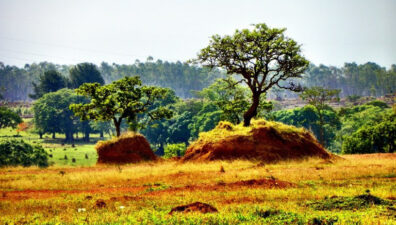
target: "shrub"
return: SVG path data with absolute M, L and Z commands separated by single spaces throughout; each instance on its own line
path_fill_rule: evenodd
M 20 165 L 25 166 L 29 166 L 36 165 L 40 167 L 48 167 L 48 155 L 42 147 L 38 145 L 31 145 L 26 143 L 22 140 L 4 140 L 0 142 L 0 166 L 16 166 Z
M 396 143 L 396 114 L 392 114 L 385 116 L 381 122 L 374 124 L 370 124 L 363 126 L 351 135 L 346 137 L 342 145 L 342 152 L 346 154 L 369 153 L 393 153 L 395 149 Z
M 184 143 L 178 143 L 174 144 L 167 144 L 164 149 L 164 156 L 165 158 L 169 158 L 177 156 L 183 156 L 185 154 L 186 148 L 186 144 Z

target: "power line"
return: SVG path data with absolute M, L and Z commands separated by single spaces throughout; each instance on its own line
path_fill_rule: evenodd
M 99 51 L 94 49 L 78 48 L 71 46 L 55 44 L 46 43 L 34 41 L 25 40 L 21 39 L 13 38 L 2 36 L 0 36 L 0 39 L 7 40 L 15 41 L 30 44 L 42 45 L 56 47 L 60 48 L 76 50 L 81 51 L 89 52 L 94 53 L 109 54 L 115 56 L 124 56 L 140 58 L 143 57 L 148 57 L 146 56 L 138 55 L 134 55 L 117 52 L 103 51 Z

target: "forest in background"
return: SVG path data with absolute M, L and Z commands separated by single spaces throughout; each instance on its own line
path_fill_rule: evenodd
M 219 78 L 224 77 L 225 72 L 218 70 L 212 70 L 180 62 L 170 62 L 159 60 L 154 61 L 150 56 L 145 62 L 135 61 L 135 63 L 129 65 L 111 64 L 104 62 L 97 66 L 106 84 L 127 76 L 140 76 L 143 83 L 147 85 L 152 85 L 170 88 L 174 90 L 177 96 L 185 99 L 194 97 L 194 91 L 198 91 L 208 86 Z M 392 65 L 389 69 L 372 62 L 363 64 L 349 63 L 345 63 L 343 67 L 339 67 L 322 65 L 318 66 L 311 64 L 305 73 L 304 78 L 300 81 L 303 86 L 322 86 L 329 89 L 341 89 L 340 97 L 345 97 L 354 95 L 361 96 L 371 96 L 375 97 L 382 96 L 393 93 L 396 86 L 396 65 Z M 45 71 L 52 70 L 58 70 L 64 77 L 69 77 L 69 72 L 73 65 L 60 65 L 48 62 L 43 62 L 30 64 L 26 64 L 23 68 L 15 66 L 6 65 L 0 61 L 0 90 L 4 99 L 11 102 L 16 101 L 31 101 L 29 94 L 33 94 L 33 82 L 37 82 L 39 78 Z M 267 96 L 271 98 L 290 98 L 297 97 L 297 95 L 289 91 L 273 89 Z

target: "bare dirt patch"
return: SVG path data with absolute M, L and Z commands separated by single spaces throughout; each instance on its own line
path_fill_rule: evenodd
M 188 213 L 191 212 L 210 213 L 215 213 L 219 211 L 214 207 L 208 204 L 199 202 L 195 202 L 187 205 L 178 206 L 174 208 L 173 207 L 169 214 L 170 215 L 171 215 L 176 212 Z

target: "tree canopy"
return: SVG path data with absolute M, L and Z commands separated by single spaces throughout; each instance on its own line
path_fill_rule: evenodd
M 133 77 L 124 77 L 124 78 L 106 85 L 102 85 L 98 83 L 86 83 L 79 87 L 76 91 L 79 94 L 90 98 L 90 102 L 85 104 L 72 104 L 70 107 L 74 112 L 78 116 L 83 120 L 108 121 L 112 120 L 116 129 L 117 136 L 120 136 L 121 131 L 120 129 L 123 119 L 126 119 L 130 123 L 135 123 L 140 114 L 147 114 L 151 120 L 156 120 L 164 118 L 170 118 L 174 113 L 168 108 L 161 106 L 154 108 L 150 108 L 156 101 L 164 98 L 169 91 L 169 89 L 151 86 L 144 86 L 138 76 Z
M 326 103 L 332 100 L 338 100 L 338 96 L 340 92 L 340 90 L 331 90 L 323 88 L 324 87 L 314 86 L 316 87 L 307 88 L 301 93 L 300 97 L 304 100 L 305 100 L 311 105 L 315 107 L 319 116 L 319 121 L 320 131 L 319 140 L 322 145 L 325 146 L 324 129 L 325 124 L 331 122 L 329 121 L 325 121 L 324 114 L 323 114 L 325 109 L 329 107 Z
M 96 82 L 100 84 L 104 84 L 104 80 L 96 65 L 91 63 L 80 63 L 70 69 L 70 78 L 69 76 L 70 82 L 70 87 L 73 88 L 77 88 L 83 84 L 86 83 L 94 83 Z
M 54 92 L 67 86 L 67 79 L 61 75 L 58 71 L 54 70 L 48 70 L 43 73 L 39 78 L 38 85 L 34 82 L 32 82 L 34 94 L 31 94 L 28 96 L 34 99 L 37 99 L 43 96 L 45 93 Z
M 285 89 L 298 91 L 299 89 L 297 85 L 291 82 L 291 78 L 300 78 L 307 67 L 309 63 L 301 54 L 300 46 L 293 40 L 283 35 L 285 29 L 270 28 L 264 24 L 256 24 L 253 30 L 246 29 L 240 30 L 236 30 L 232 36 L 228 35 L 223 36 L 217 35 L 212 36 L 209 46 L 201 50 L 196 60 L 193 60 L 211 68 L 219 67 L 225 69 L 228 75 L 238 74 L 242 76 L 242 81 L 246 83 L 252 93 L 252 102 L 250 107 L 244 114 L 244 125 L 249 127 L 251 118 L 257 115 L 257 109 L 259 105 L 261 94 L 265 93 L 274 86 Z M 285 81 L 290 81 L 288 85 Z
M 73 141 L 73 134 L 77 131 L 78 127 L 78 118 L 74 116 L 73 112 L 69 109 L 69 105 L 74 103 L 78 103 L 86 101 L 83 97 L 77 95 L 73 90 L 67 89 L 62 89 L 55 92 L 48 93 L 36 101 L 33 106 L 35 127 L 38 132 L 42 134 L 45 133 L 56 133 L 54 132 L 64 133 L 66 138 L 65 141 L 69 142 Z
M 16 126 L 22 122 L 23 122 L 20 116 L 16 113 L 6 107 L 2 106 L 0 106 L 0 128 L 4 128 L 9 127 L 15 128 Z

